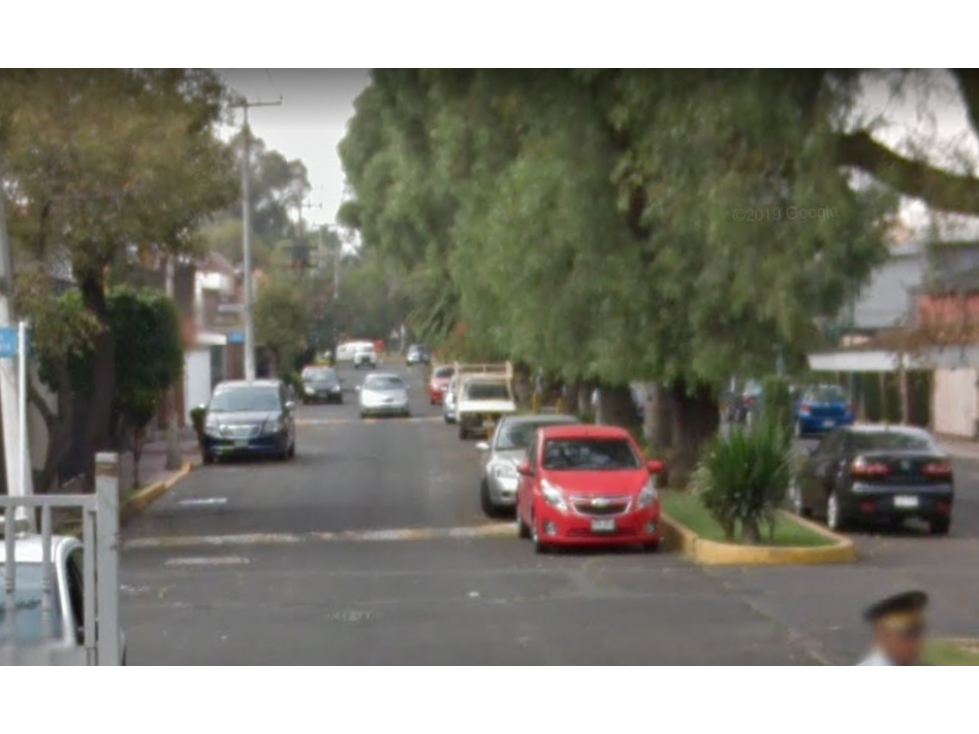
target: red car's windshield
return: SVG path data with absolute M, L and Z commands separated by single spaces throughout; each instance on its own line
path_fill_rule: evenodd
M 629 442 L 623 439 L 573 438 L 571 439 L 552 439 L 547 441 L 544 449 L 543 468 L 550 470 L 609 470 L 638 469 L 642 464 Z

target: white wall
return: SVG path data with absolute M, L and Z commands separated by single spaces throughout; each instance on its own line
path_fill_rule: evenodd
M 190 410 L 209 401 L 211 394 L 211 364 L 210 347 L 188 349 L 185 353 L 185 365 L 184 390 L 187 425 L 191 425 L 190 416 Z
M 974 368 L 960 368 L 956 369 L 936 369 L 933 374 L 932 405 L 933 428 L 936 432 L 956 436 L 973 437 L 975 422 L 979 415 L 979 389 L 976 384 L 979 374 Z

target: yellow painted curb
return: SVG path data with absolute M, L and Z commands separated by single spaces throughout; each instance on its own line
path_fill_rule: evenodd
M 813 565 L 849 563 L 858 559 L 853 541 L 796 515 L 791 515 L 792 520 L 833 541 L 830 545 L 816 547 L 794 546 L 746 546 L 708 540 L 698 535 L 692 530 L 664 512 L 661 516 L 661 526 L 666 543 L 699 565 Z
M 184 462 L 181 468 L 164 480 L 153 483 L 133 494 L 121 507 L 120 514 L 123 519 L 127 519 L 143 511 L 147 507 L 169 491 L 192 470 L 192 462 Z

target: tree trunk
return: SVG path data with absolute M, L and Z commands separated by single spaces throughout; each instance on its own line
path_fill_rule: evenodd
M 580 381 L 577 386 L 577 415 L 582 416 L 588 416 L 593 415 L 594 411 L 591 404 L 591 398 L 594 387 L 589 381 Z
M 600 415 L 602 424 L 621 426 L 634 429 L 637 425 L 637 416 L 635 406 L 630 389 L 626 386 L 622 387 L 613 387 L 603 386 L 600 391 Z
M 48 440 L 47 450 L 43 466 L 35 485 L 36 494 L 48 493 L 57 481 L 60 464 L 68 454 L 72 443 L 74 407 L 69 386 L 69 377 L 66 363 L 63 359 L 57 368 L 59 386 L 57 396 L 57 411 L 52 411 L 37 388 L 29 382 L 29 399 L 44 419 Z
M 672 405 L 672 448 L 670 460 L 670 473 L 676 488 L 685 486 L 693 469 L 696 465 L 704 444 L 716 435 L 720 421 L 718 401 L 714 391 L 710 387 L 702 385 L 689 386 L 682 381 L 674 384 L 670 390 L 670 401 Z
M 85 423 L 86 427 L 82 442 L 86 491 L 94 491 L 94 457 L 97 452 L 110 448 L 112 432 L 112 412 L 116 382 L 115 357 L 115 337 L 108 325 L 108 310 L 104 284 L 101 278 L 89 275 L 81 281 L 80 287 L 85 305 L 98 320 L 102 327 L 94 340 L 92 373 L 91 377 L 92 391 L 86 401 L 87 407 Z
M 519 407 L 524 410 L 530 409 L 531 404 L 531 399 L 533 388 L 529 368 L 525 365 L 519 364 L 514 366 L 513 386 L 514 396 Z
M 746 519 L 742 521 L 742 543 L 746 545 L 758 545 L 761 541 L 761 535 L 759 526 L 757 520 L 753 518 L 751 519 Z

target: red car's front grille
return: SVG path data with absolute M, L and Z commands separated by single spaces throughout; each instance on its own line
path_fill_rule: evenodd
M 570 528 L 567 533 L 568 537 L 577 538 L 593 538 L 596 534 L 589 529 L 585 528 Z M 635 529 L 631 528 L 617 528 L 614 532 L 608 533 L 600 533 L 604 537 L 635 537 L 637 533 Z
M 583 515 L 596 516 L 609 516 L 622 514 L 628 510 L 631 500 L 627 497 L 600 497 L 576 497 L 572 498 L 572 504 L 576 511 Z

